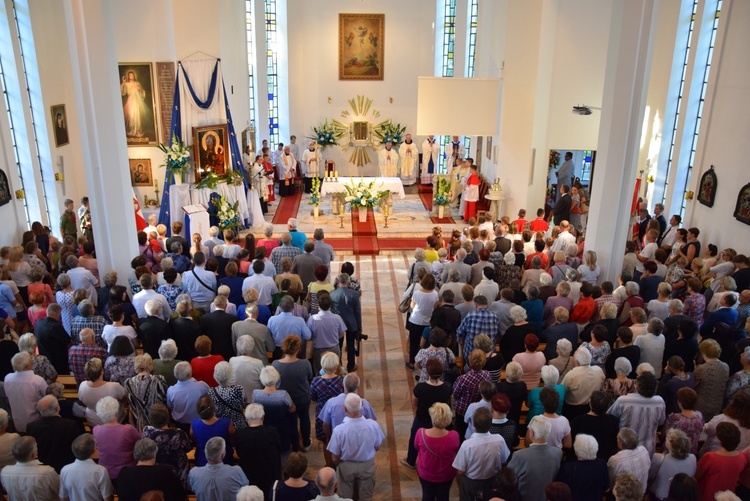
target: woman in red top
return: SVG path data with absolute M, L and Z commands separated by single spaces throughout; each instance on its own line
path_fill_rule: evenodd
M 593 286 L 588 282 L 583 282 L 580 289 L 581 297 L 571 313 L 569 321 L 582 325 L 587 324 L 596 310 L 596 306 L 595 301 L 592 297 L 593 291 Z
M 716 428 L 716 435 L 721 445 L 718 451 L 705 453 L 698 463 L 695 477 L 699 484 L 700 496 L 701 500 L 709 500 L 714 499 L 716 493 L 722 491 L 729 491 L 734 492 L 740 475 L 745 468 L 747 463 L 746 455 L 735 450 L 742 439 L 740 431 L 736 425 L 730 422 L 722 422 Z
M 211 387 L 215 387 L 219 385 L 215 380 L 213 375 L 215 366 L 225 359 L 220 355 L 210 355 L 212 343 L 208 336 L 202 335 L 195 340 L 195 348 L 199 356 L 190 361 L 194 378 L 199 381 L 203 381 Z

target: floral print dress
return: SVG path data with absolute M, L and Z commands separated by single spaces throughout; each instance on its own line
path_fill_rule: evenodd
M 179 477 L 184 489 L 191 490 L 188 482 L 189 466 L 187 454 L 193 449 L 193 445 L 188 436 L 183 430 L 175 428 L 159 429 L 147 425 L 142 432 L 142 437 L 151 439 L 156 442 L 158 447 L 156 459 L 157 463 L 168 465 L 174 470 L 175 474 Z
M 210 389 L 209 393 L 216 407 L 216 416 L 219 418 L 230 418 L 236 430 L 249 427 L 243 413 L 247 400 L 246 395 L 243 387 L 239 385 L 233 385 L 224 387 L 220 386 L 216 387 Z

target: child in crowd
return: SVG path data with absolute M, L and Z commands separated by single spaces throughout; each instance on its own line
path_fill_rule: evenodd
M 512 222 L 516 225 L 516 227 L 520 233 L 521 232 L 525 229 L 526 229 L 526 225 L 529 223 L 526 219 L 526 210 L 524 209 L 520 209 L 518 213 L 518 217 L 519 218 Z

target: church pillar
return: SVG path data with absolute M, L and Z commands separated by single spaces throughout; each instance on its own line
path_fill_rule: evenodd
M 586 249 L 596 251 L 603 280 L 616 280 L 622 267 L 625 244 L 630 234 L 630 213 L 638 159 L 643 119 L 646 102 L 656 19 L 655 0 L 633 0 L 626 2 L 614 2 L 613 7 L 597 152 L 597 158 L 591 190 L 591 202 L 587 230 Z
M 138 252 L 123 116 L 119 84 L 111 5 L 108 0 L 65 0 L 65 21 L 68 28 L 68 43 L 80 133 L 83 166 L 90 203 L 97 257 L 102 276 L 107 270 L 117 270 L 121 285 L 130 270 L 129 262 Z

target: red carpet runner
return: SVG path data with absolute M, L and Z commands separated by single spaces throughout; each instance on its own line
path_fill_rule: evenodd
M 418 194 L 423 205 L 428 212 L 432 213 L 433 209 L 433 200 L 432 185 L 426 185 L 418 184 Z M 449 215 L 446 217 L 440 218 L 436 216 L 430 216 L 432 223 L 439 224 L 455 224 L 455 220 L 450 215 L 450 209 L 446 207 L 445 211 Z
M 280 201 L 276 211 L 272 220 L 272 224 L 286 224 L 289 218 L 296 217 L 299 209 L 301 198 L 301 193 L 294 193 L 296 194 L 285 197 L 280 197 Z
M 353 249 L 355 255 L 378 255 L 380 249 L 377 236 L 377 231 L 373 209 L 368 209 L 368 216 L 366 222 L 359 222 L 359 213 L 352 211 L 351 215 L 352 221 Z M 362 207 L 358 210 L 364 210 Z

